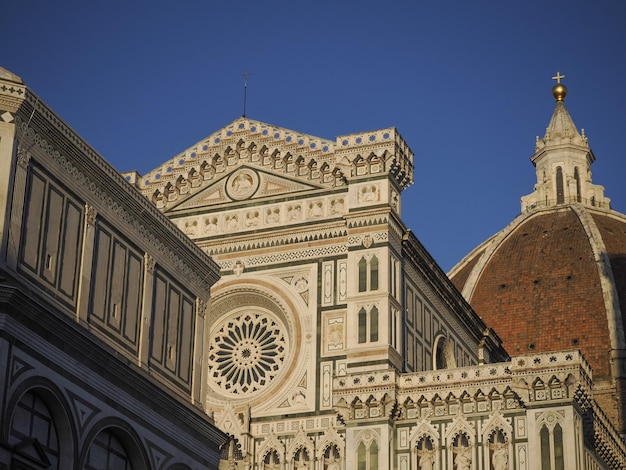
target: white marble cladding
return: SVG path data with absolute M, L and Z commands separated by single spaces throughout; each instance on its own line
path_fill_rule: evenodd
M 368 160 L 373 155 L 380 159 L 381 168 L 375 168 L 379 164 L 377 160 L 371 161 L 375 166 L 367 171 L 363 171 L 362 175 L 373 174 L 384 171 L 388 171 L 396 175 L 396 179 L 405 187 L 412 184 L 414 167 L 413 160 L 414 156 L 407 144 L 395 128 L 388 128 L 379 130 L 337 137 L 336 163 L 340 165 L 358 163 L 358 157 Z M 356 173 L 351 176 L 357 176 L 359 171 L 357 166 Z
M 261 228 L 276 227 L 332 218 L 342 217 L 347 212 L 347 196 L 343 194 L 315 198 L 310 200 L 290 201 L 278 204 L 262 206 L 250 207 L 238 210 L 228 210 L 221 213 L 213 212 L 209 214 L 197 215 L 175 219 L 172 219 L 186 235 L 193 239 L 226 234 L 238 234 L 245 231 L 253 231 Z
M 272 148 L 278 148 L 302 154 L 306 157 L 313 157 L 320 162 L 333 163 L 335 145 L 333 141 L 270 125 L 265 123 L 244 118 L 240 118 L 191 147 L 139 179 L 139 187 L 143 187 L 172 173 L 178 169 L 190 167 L 217 154 L 221 155 L 242 145 L 247 149 L 247 145 L 254 142 L 259 150 L 264 144 Z
M 381 387 L 386 388 L 395 388 L 396 384 L 396 380 L 397 373 L 391 369 L 389 370 L 383 370 L 360 373 L 352 373 L 345 375 L 336 377 L 333 382 L 333 387 L 335 391 L 342 390 L 348 390 L 352 389 L 359 390 L 359 392 L 366 392 L 371 388 L 381 389 Z
M 591 371 L 587 362 L 579 351 L 571 350 L 514 357 L 510 363 L 500 363 L 469 367 L 421 372 L 400 375 L 397 382 L 399 393 L 406 392 L 412 389 L 447 386 L 465 383 L 469 384 L 477 382 L 482 383 L 486 381 L 510 381 L 513 375 L 528 375 L 544 373 L 552 375 L 569 372 L 575 369 L 580 371 L 579 378 L 588 386 L 587 390 L 591 390 Z M 375 372 L 354 373 L 343 377 L 336 377 L 333 382 L 335 392 L 345 392 L 358 389 L 360 394 L 370 388 L 384 388 L 393 383 L 394 378 L 391 371 L 379 371 Z
M 277 434 L 284 433 L 291 433 L 296 432 L 302 429 L 309 432 L 317 431 L 318 432 L 328 430 L 335 422 L 335 415 L 330 415 L 328 416 L 317 416 L 309 418 L 284 420 L 253 424 L 251 427 L 252 434 L 259 436 L 267 435 L 273 432 Z
M 126 180 L 135 185 L 147 195 L 152 187 L 158 187 L 181 177 L 197 181 L 199 177 L 204 180 L 212 179 L 215 174 L 222 173 L 229 167 L 246 162 L 262 166 L 275 166 L 282 171 L 294 172 L 310 181 L 322 177 L 321 184 L 341 185 L 344 181 L 343 176 L 351 174 L 355 176 L 391 172 L 403 188 L 413 183 L 413 154 L 406 143 L 395 129 L 391 128 L 337 137 L 336 142 L 247 119 L 240 118 L 143 176 L 135 172 L 124 173 Z M 323 173 L 331 171 L 334 177 Z

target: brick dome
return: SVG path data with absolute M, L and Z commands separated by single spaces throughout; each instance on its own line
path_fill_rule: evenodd
M 537 139 L 536 152 L 531 158 L 537 173 L 537 182 L 533 193 L 522 198 L 522 213 L 504 229 L 477 247 L 450 271 L 449 277 L 479 315 L 502 339 L 504 348 L 512 355 L 536 351 L 580 349 L 593 367 L 594 396 L 621 433 L 626 432 L 626 363 L 625 320 L 622 312 L 626 312 L 626 216 L 610 209 L 610 200 L 604 196 L 604 188 L 591 183 L 590 165 L 595 159 L 585 136 L 577 131 L 563 101 L 558 100 L 544 139 Z
M 476 248 L 450 272 L 451 280 L 478 313 L 499 334 L 508 353 L 513 355 L 526 353 L 530 350 L 545 351 L 576 348 L 581 349 L 593 367 L 594 379 L 611 377 L 611 350 L 622 349 L 624 341 L 624 319 L 621 312 L 626 310 L 626 216 L 610 210 L 592 209 L 579 204 L 569 204 L 562 206 L 535 210 L 518 217 L 505 229 Z

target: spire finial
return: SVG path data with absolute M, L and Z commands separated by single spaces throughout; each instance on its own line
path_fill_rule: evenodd
M 564 101 L 567 94 L 567 89 L 565 85 L 561 84 L 561 79 L 566 77 L 563 74 L 562 76 L 558 70 L 556 76 L 552 77 L 552 79 L 557 81 L 557 83 L 552 89 L 552 93 L 554 98 L 558 101 Z
M 244 90 L 243 109 L 243 117 L 246 117 L 246 108 L 247 88 L 247 77 L 252 74 L 249 72 L 245 72 L 241 75 L 244 77 Z
M 559 71 L 557 71 L 557 75 L 551 78 L 554 80 L 557 80 L 557 84 L 560 84 L 560 80 L 563 78 L 567 78 L 563 75 L 561 75 Z

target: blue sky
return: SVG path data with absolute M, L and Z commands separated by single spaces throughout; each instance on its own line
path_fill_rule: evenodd
M 446 271 L 478 244 L 507 225 L 520 211 L 519 197 L 532 192 L 535 176 L 531 160 L 536 135 L 543 136 L 554 107 L 551 78 L 559 69 L 570 92 L 565 102 L 579 130 L 583 127 L 598 161 L 592 166 L 594 183 L 604 185 L 616 211 L 626 212 L 626 86 L 626 1 L 405 1 L 225 2 L 193 1 L 44 1 L 20 0 L 2 6 L 0 65 L 16 74 L 117 169 L 145 173 L 242 115 L 243 72 L 249 71 L 247 117 L 328 139 L 345 134 L 395 126 L 415 153 L 415 184 L 403 193 L 403 218 Z

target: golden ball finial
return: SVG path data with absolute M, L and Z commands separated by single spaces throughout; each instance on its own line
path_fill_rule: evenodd
M 567 90 L 566 86 L 561 83 L 561 79 L 566 77 L 563 74 L 562 76 L 558 70 L 557 75 L 551 78 L 557 81 L 557 83 L 552 89 L 552 93 L 554 98 L 558 101 L 564 101 L 567 94 Z
M 561 83 L 554 85 L 552 89 L 552 94 L 554 98 L 558 101 L 564 101 L 565 98 L 567 94 L 567 90 L 566 86 Z

